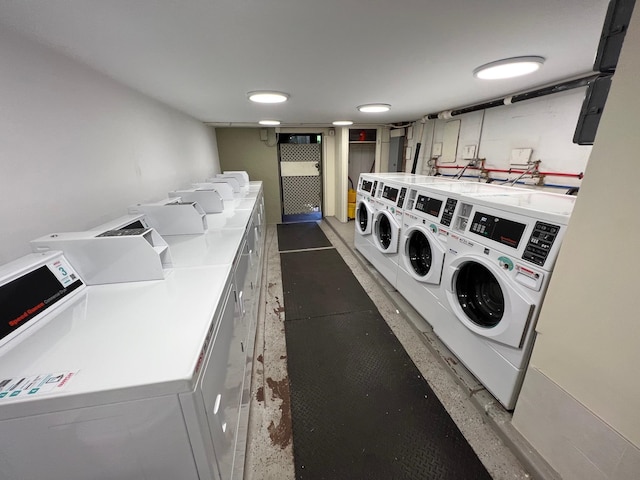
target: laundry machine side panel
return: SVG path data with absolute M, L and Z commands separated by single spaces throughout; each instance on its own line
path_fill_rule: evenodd
M 148 399 L 90 407 L 0 421 L 0 453 L 0 471 L 4 478 L 20 479 L 75 480 L 97 479 L 130 480 L 153 478 L 157 480 L 199 480 L 188 434 L 177 394 Z

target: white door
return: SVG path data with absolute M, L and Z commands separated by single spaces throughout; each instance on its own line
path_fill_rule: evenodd
M 289 222 L 318 220 L 322 218 L 322 208 L 321 143 L 280 143 L 279 147 L 281 187 L 282 193 L 282 222 Z M 317 140 L 318 135 L 295 135 L 300 137 Z

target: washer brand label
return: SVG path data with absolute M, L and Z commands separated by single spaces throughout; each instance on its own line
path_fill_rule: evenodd
M 455 234 L 451 234 L 451 238 L 455 240 L 458 240 L 459 238 L 459 236 Z
M 464 238 L 459 238 L 459 242 L 465 245 L 472 247 L 474 246 L 474 243 Z
M 438 228 L 438 234 L 441 235 L 445 236 L 449 236 L 449 232 L 447 230 L 440 228 Z

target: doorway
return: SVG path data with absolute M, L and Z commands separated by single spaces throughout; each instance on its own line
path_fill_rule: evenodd
M 322 135 L 314 133 L 296 133 L 294 134 L 281 134 L 278 143 L 278 149 L 282 204 L 282 223 L 289 223 L 313 221 L 322 219 Z

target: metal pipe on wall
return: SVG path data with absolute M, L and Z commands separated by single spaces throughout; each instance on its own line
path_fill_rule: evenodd
M 455 116 L 505 105 L 540 97 L 569 90 L 586 86 L 597 78 L 598 74 L 593 74 L 580 78 L 571 80 L 519 94 L 512 95 L 507 97 L 453 110 L 449 110 L 438 113 L 427 114 L 424 118 L 428 120 L 443 118 L 450 118 Z

